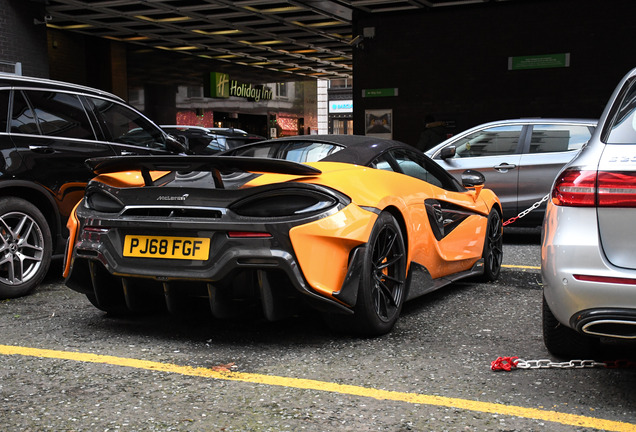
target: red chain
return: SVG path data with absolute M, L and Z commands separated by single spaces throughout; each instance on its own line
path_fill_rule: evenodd
M 626 368 L 636 368 L 636 362 L 624 359 L 610 360 L 601 362 L 593 360 L 572 360 L 564 362 L 554 362 L 548 359 L 534 360 L 524 360 L 517 357 L 499 357 L 494 361 L 491 362 L 491 370 L 496 371 L 510 371 L 513 369 L 534 369 L 557 368 L 562 369 L 577 368 L 586 368 L 601 367 L 609 369 Z
M 518 216 L 514 216 L 516 217 L 511 218 L 508 220 L 504 222 L 503 221 L 503 226 L 507 226 L 508 224 L 513 223 L 518 219 Z
M 498 357 L 496 360 L 491 362 L 491 370 L 496 371 L 502 370 L 507 371 L 511 371 L 512 368 L 516 368 L 518 361 L 518 357 Z

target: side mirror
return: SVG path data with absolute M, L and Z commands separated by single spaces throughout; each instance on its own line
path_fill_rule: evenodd
M 478 186 L 483 186 L 485 183 L 485 178 L 483 174 L 478 171 L 469 169 L 463 172 L 461 176 L 462 184 L 465 187 L 470 188 Z
M 180 135 L 176 137 L 168 134 L 166 136 L 166 141 L 167 149 L 171 152 L 178 154 L 184 153 L 188 154 L 190 153 L 189 149 L 188 140 L 185 136 Z
M 456 146 L 452 145 L 443 148 L 440 153 L 440 158 L 443 160 L 455 157 L 456 153 Z
M 472 170 L 467 170 L 462 173 L 461 180 L 462 178 L 462 184 L 464 187 L 474 189 L 474 198 L 475 202 L 484 186 L 485 182 L 485 178 L 483 174 L 478 171 Z

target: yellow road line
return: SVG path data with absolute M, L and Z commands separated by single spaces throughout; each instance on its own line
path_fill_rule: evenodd
M 510 265 L 502 264 L 502 267 L 506 268 L 510 268 L 527 269 L 539 270 L 542 268 L 539 266 L 535 266 L 517 265 Z
M 292 388 L 313 390 L 385 400 L 460 409 L 540 420 L 575 426 L 622 432 L 636 432 L 636 424 L 608 420 L 547 410 L 454 398 L 384 390 L 305 379 L 226 371 L 197 367 L 181 366 L 173 364 L 104 355 L 4 345 L 0 345 L 0 355 L 17 355 L 92 363 L 97 363 L 200 377 Z

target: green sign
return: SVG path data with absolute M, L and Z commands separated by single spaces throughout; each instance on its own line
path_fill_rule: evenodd
M 211 72 L 209 79 L 209 90 L 206 86 L 206 94 L 213 98 L 229 98 L 230 96 L 241 97 L 258 102 L 262 99 L 270 101 L 273 97 L 273 93 L 270 89 L 263 85 L 256 85 L 249 83 L 243 83 L 230 79 L 229 75 L 225 73 Z
M 398 96 L 398 88 L 381 88 L 379 89 L 363 89 L 362 93 L 362 97 L 377 97 Z
M 212 72 L 210 75 L 210 97 L 217 98 L 229 98 L 230 94 L 230 84 L 229 75 L 225 73 Z
M 534 69 L 557 68 L 570 67 L 570 53 L 562 53 L 560 54 L 537 55 L 529 56 L 523 56 L 509 57 L 508 68 L 510 70 L 523 70 Z

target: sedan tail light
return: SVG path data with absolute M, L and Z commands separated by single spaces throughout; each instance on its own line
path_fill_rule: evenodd
M 555 205 L 582 207 L 636 207 L 636 172 L 616 172 L 567 169 L 559 175 L 552 191 L 552 200 Z

